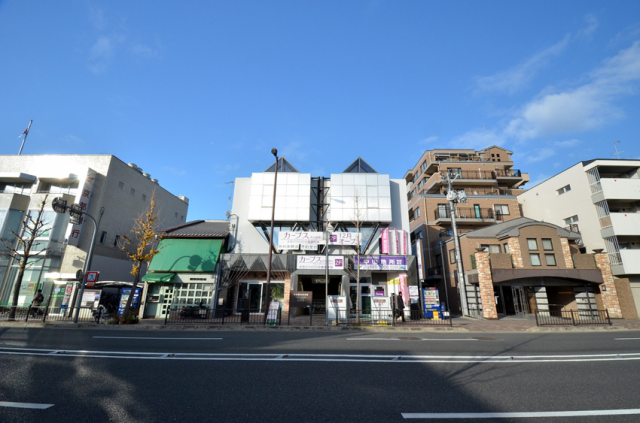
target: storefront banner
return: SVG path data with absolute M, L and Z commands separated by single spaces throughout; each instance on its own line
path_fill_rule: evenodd
M 389 229 L 385 227 L 382 231 L 381 235 L 382 243 L 381 250 L 382 248 L 382 254 L 389 254 Z
M 65 292 L 63 296 L 63 299 L 61 307 L 63 309 L 67 308 L 70 300 L 71 295 L 73 291 L 73 283 L 67 283 L 65 288 Z
M 389 232 L 389 254 L 393 255 L 397 255 L 398 254 L 397 243 L 397 235 L 395 229 L 391 229 L 387 232 Z
M 276 301 L 271 301 L 269 307 L 267 317 L 267 324 L 270 325 L 275 325 L 277 321 L 278 315 L 278 311 L 280 307 L 280 303 Z
M 278 238 L 278 249 L 299 249 L 301 245 L 305 246 L 304 250 L 308 249 L 313 250 L 317 249 L 317 245 L 324 244 L 324 233 L 315 231 L 314 232 L 306 231 L 280 231 Z
M 408 246 L 407 242 L 408 242 L 407 236 L 407 232 L 406 230 L 402 230 L 401 256 L 402 255 L 407 255 Z
M 384 286 L 374 286 L 374 297 L 385 297 L 386 295 L 386 291 Z
M 403 300 L 405 304 L 407 304 L 409 300 L 409 295 L 407 283 L 407 278 L 405 273 L 399 275 L 400 282 L 399 287 L 399 289 L 402 294 Z
M 355 256 L 354 260 L 356 264 L 356 268 L 360 267 L 360 270 L 407 270 L 407 258 L 402 256 Z
M 297 258 L 297 269 L 319 270 L 323 270 L 327 268 L 326 263 L 326 256 L 299 255 Z M 329 270 L 344 270 L 344 256 L 329 256 Z
M 422 257 L 423 251 L 421 243 L 421 239 L 417 239 L 416 242 L 416 250 L 415 254 L 417 258 L 417 263 L 419 280 L 421 281 L 424 279 L 423 268 L 423 264 Z
M 128 299 L 131 294 L 131 288 L 121 288 L 120 302 L 118 312 L 119 317 L 123 317 L 126 304 Z M 141 292 L 141 288 L 136 288 L 131 304 L 131 309 L 135 309 L 138 307 L 139 299 Z
M 77 201 L 84 213 L 88 211 L 97 172 L 89 168 L 81 191 L 79 193 L 79 198 Z M 75 246 L 79 245 L 83 227 L 84 225 L 84 215 L 79 224 L 71 224 L 70 232 L 68 238 L 68 244 Z
M 329 245 L 357 245 L 361 242 L 362 234 L 358 238 L 358 233 L 346 232 L 334 232 L 330 234 Z

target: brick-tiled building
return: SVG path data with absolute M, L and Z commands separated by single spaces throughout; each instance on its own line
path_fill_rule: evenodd
M 418 258 L 422 273 L 419 279 L 424 280 L 424 286 L 434 286 L 443 291 L 445 287 L 441 262 L 443 243 L 452 237 L 452 221 L 446 196 L 447 184 L 443 177 L 448 174 L 454 177 L 453 186 L 455 190 L 466 192 L 468 200 L 456 208 L 456 220 L 459 234 L 521 217 L 517 196 L 525 190 L 519 188 L 529 180 L 529 175 L 513 168 L 512 152 L 501 147 L 494 146 L 478 151 L 465 149 L 437 149 L 426 151 L 413 168 L 406 173 L 404 178 L 407 183 L 408 207 L 413 251 Z M 447 286 L 451 292 L 450 299 L 457 308 L 451 308 L 453 312 L 460 311 L 458 304 L 460 292 L 454 289 L 455 285 L 450 282 Z
M 497 318 L 501 315 L 533 313 L 537 310 L 542 311 L 574 310 L 584 312 L 606 308 L 612 318 L 637 318 L 633 304 L 623 299 L 631 293 L 627 287 L 614 282 L 607 254 L 581 254 L 576 243 L 581 235 L 552 224 L 522 217 L 465 233 L 460 236 L 463 265 L 468 286 L 466 301 L 470 314 L 490 318 Z M 456 274 L 457 270 L 453 240 L 445 242 L 442 250 L 444 254 L 443 266 L 448 286 L 457 286 Z M 456 296 L 450 295 L 452 310 L 461 309 Z

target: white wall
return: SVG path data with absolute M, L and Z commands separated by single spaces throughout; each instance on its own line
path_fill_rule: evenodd
M 621 179 L 605 178 L 600 180 L 605 199 L 610 200 L 640 200 L 640 179 Z
M 591 198 L 591 190 L 581 162 L 553 177 L 535 186 L 518 196 L 518 200 L 522 207 L 523 215 L 530 218 L 555 224 L 561 227 L 566 226 L 564 219 L 577 214 L 579 219 L 577 223 L 581 232 L 582 239 L 588 252 L 594 249 L 604 249 L 605 245 L 600 233 L 600 225 L 595 206 Z M 559 196 L 557 190 L 567 185 L 571 185 L 571 190 Z
M 612 213 L 610 214 L 615 236 L 635 236 L 640 235 L 640 213 Z
M 250 207 L 251 190 L 252 182 L 252 178 L 236 178 L 234 185 L 234 193 L 233 198 L 232 213 L 238 216 L 231 216 L 232 223 L 234 223 L 238 226 L 230 236 L 230 242 L 235 245 L 233 253 L 260 253 L 264 254 L 268 253 L 269 244 L 258 232 L 251 222 L 248 219 Z

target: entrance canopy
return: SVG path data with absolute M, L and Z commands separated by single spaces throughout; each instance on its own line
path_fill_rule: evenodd
M 544 280 L 562 279 L 568 282 L 581 284 L 588 283 L 603 284 L 602 272 L 598 269 L 492 269 L 492 277 L 494 285 L 504 284 L 509 285 L 517 282 L 520 280 L 527 279 L 527 285 L 532 286 L 545 286 Z
M 173 278 L 176 275 L 173 273 L 148 273 L 141 279 L 144 281 L 152 283 L 155 282 L 171 282 Z
M 214 272 L 222 246 L 223 239 L 193 239 L 165 238 L 160 241 L 158 248 L 160 251 L 153 259 L 149 268 L 150 272 L 158 273 L 169 272 Z

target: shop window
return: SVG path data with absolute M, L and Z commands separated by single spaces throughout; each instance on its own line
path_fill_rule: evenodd
M 531 251 L 537 251 L 538 249 L 537 240 L 535 239 L 527 239 L 527 241 L 528 249 Z
M 553 249 L 552 239 L 542 239 L 543 250 L 548 251 L 552 251 Z
M 556 261 L 555 256 L 554 254 L 545 254 L 546 265 L 549 266 L 555 266 L 557 265 Z
M 532 267 L 533 266 L 541 266 L 540 255 L 541 254 L 534 253 L 532 254 L 530 254 L 530 259 Z

